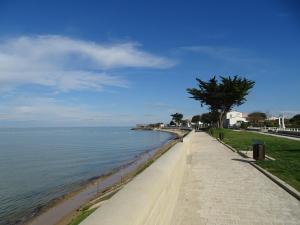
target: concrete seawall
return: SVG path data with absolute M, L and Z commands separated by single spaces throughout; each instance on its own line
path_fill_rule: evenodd
M 179 192 L 180 185 L 183 179 L 183 176 L 186 165 L 186 158 L 190 148 L 190 140 L 194 134 L 193 130 L 184 138 L 182 143 L 179 143 L 174 146 L 166 153 L 140 174 L 136 177 L 121 190 L 99 208 L 91 215 L 82 222 L 81 225 L 150 225 L 154 224 L 159 225 L 167 225 L 171 223 L 172 216 Z

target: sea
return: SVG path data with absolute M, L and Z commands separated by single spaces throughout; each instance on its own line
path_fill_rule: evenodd
M 71 127 L 67 128 L 0 128 L 0 224 L 15 224 L 21 221 L 27 216 L 32 214 L 38 209 L 45 206 L 56 199 L 79 188 L 84 183 L 90 179 L 107 173 L 126 164 L 134 159 L 139 155 L 148 153 L 156 149 L 174 137 L 171 133 L 155 131 L 135 131 L 127 127 Z

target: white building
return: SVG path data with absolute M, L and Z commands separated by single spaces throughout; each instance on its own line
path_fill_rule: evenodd
M 204 124 L 200 121 L 196 121 L 198 122 L 191 122 L 192 127 L 193 126 L 197 126 L 202 125 Z
M 192 125 L 191 120 L 189 119 L 185 119 L 184 121 L 183 119 L 181 126 L 190 128 Z
M 278 120 L 280 118 L 275 116 L 271 116 L 269 117 L 265 120 L 270 120 L 270 121 L 274 120 Z
M 159 128 L 164 128 L 165 126 L 165 124 L 163 123 L 159 123 Z
M 247 115 L 242 113 L 242 112 L 233 111 L 226 113 L 226 118 L 224 122 L 224 127 L 228 127 L 226 128 L 237 126 L 237 127 L 241 125 L 242 122 L 247 122 L 246 118 L 247 116 Z

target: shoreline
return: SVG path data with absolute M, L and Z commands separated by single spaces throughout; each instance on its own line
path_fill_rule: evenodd
M 189 132 L 177 129 L 156 129 L 152 131 L 166 132 L 171 133 L 175 136 L 172 137 L 158 148 L 146 151 L 136 156 L 125 164 L 113 169 L 106 173 L 99 176 L 89 178 L 78 187 L 66 194 L 49 202 L 50 203 L 38 209 L 31 215 L 21 221 L 21 223 L 17 223 L 15 224 L 38 225 L 68 225 L 73 219 L 77 217 L 84 208 L 102 202 L 107 196 L 110 197 L 120 189 L 127 183 L 131 181 L 134 177 L 140 173 L 162 155 L 178 142 L 179 142 L 181 137 L 182 137 Z

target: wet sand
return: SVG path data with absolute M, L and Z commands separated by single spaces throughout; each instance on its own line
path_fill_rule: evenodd
M 27 225 L 67 225 L 78 213 L 79 209 L 90 202 L 106 194 L 118 189 L 131 180 L 132 178 L 143 170 L 179 141 L 179 137 L 183 136 L 188 132 L 176 129 L 156 129 L 159 131 L 175 133 L 175 137 L 157 149 L 139 155 L 134 159 L 132 161 L 121 167 L 116 169 L 110 173 L 94 179 L 86 184 L 81 190 L 69 194 L 55 203 L 54 205 L 47 207 L 36 215 L 33 216 L 32 219 L 25 223 Z

